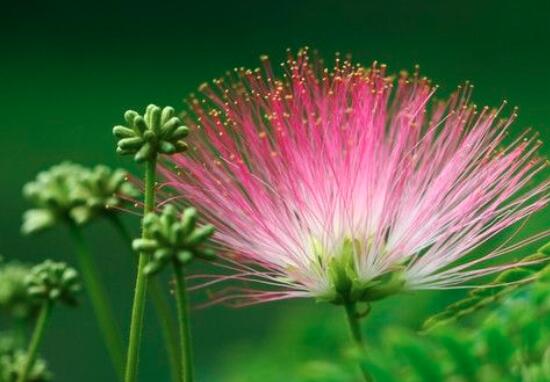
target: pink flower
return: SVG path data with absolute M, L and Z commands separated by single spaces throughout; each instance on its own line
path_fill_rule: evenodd
M 274 74 L 267 58 L 262 58 L 263 68 L 254 70 L 236 69 L 235 73 L 200 88 L 207 98 L 204 102 L 193 98 L 186 122 L 191 130 L 190 153 L 169 158 L 179 169 L 173 172 L 168 165 L 163 169 L 168 185 L 218 228 L 214 240 L 226 250 L 227 267 L 238 270 L 236 274 L 209 281 L 206 285 L 228 278 L 254 280 L 277 287 L 270 291 L 243 290 L 221 298 L 250 303 L 293 297 L 311 296 L 334 302 L 372 300 L 400 290 L 448 288 L 470 286 L 469 281 L 519 265 L 514 263 L 486 265 L 489 261 L 515 250 L 520 246 L 548 235 L 544 232 L 523 242 L 498 248 L 480 257 L 471 255 L 474 249 L 503 230 L 545 206 L 549 200 L 550 181 L 535 184 L 533 177 L 548 165 L 535 155 L 540 142 L 526 135 L 503 147 L 507 131 L 516 114 L 504 119 L 498 118 L 502 109 L 478 108 L 470 102 L 471 86 L 460 87 L 446 102 L 431 101 L 436 89 L 427 78 L 401 73 L 398 77 L 387 76 L 385 65 L 374 64 L 369 69 L 337 58 L 332 70 L 302 51 L 287 60 L 282 78 Z

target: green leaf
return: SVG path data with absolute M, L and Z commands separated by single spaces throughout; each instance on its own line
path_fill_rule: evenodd
M 402 333 L 395 342 L 396 352 L 405 358 L 409 366 L 421 381 L 444 381 L 445 377 L 442 363 L 438 361 L 433 349 L 426 344 L 420 337 L 414 337 L 409 334 Z
M 482 334 L 482 340 L 486 345 L 484 350 L 487 360 L 491 363 L 500 368 L 507 369 L 507 366 L 515 351 L 515 346 L 510 337 L 509 337 L 501 323 L 494 320 L 488 320 L 484 327 Z
M 550 250 L 550 244 L 547 244 L 537 251 L 536 253 L 526 257 L 519 263 L 523 266 L 506 270 L 497 275 L 494 280 L 480 287 L 471 290 L 466 298 L 450 305 L 442 312 L 435 315 L 427 319 L 422 326 L 422 331 L 427 331 L 437 326 L 448 323 L 473 313 L 501 299 L 519 286 L 536 280 L 541 273 L 545 270 L 548 254 L 544 252 Z
M 474 381 L 478 364 L 478 361 L 474 353 L 474 348 L 472 342 L 464 333 L 459 332 L 445 328 L 447 330 L 443 330 L 437 334 L 437 340 L 449 355 L 453 362 L 454 373 L 464 376 L 467 381 Z

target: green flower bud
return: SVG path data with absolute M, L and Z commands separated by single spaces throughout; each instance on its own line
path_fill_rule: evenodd
M 92 169 L 83 173 L 79 180 L 79 186 L 75 191 L 75 197 L 81 204 L 73 210 L 73 216 L 78 223 L 85 223 L 94 217 L 105 213 L 115 207 L 123 205 L 127 199 L 135 198 L 139 196 L 139 192 L 131 183 L 127 181 L 127 172 L 121 169 L 112 169 L 103 165 L 97 165 Z
M 328 272 L 330 277 L 332 289 L 328 294 L 319 298 L 322 301 L 327 301 L 336 304 L 342 304 L 364 302 L 371 302 L 384 298 L 402 291 L 404 284 L 402 269 L 396 269 L 391 272 L 386 273 L 368 281 L 363 281 L 357 273 L 357 268 L 355 264 L 355 253 L 360 251 L 360 246 L 364 244 L 357 240 L 348 239 L 344 241 L 339 254 L 330 258 L 328 266 Z M 318 253 L 319 259 L 328 257 Z
M 55 262 L 47 260 L 33 267 L 28 275 L 26 276 L 25 281 L 29 295 L 35 299 L 42 302 L 48 301 L 53 302 L 59 301 L 69 305 L 76 305 L 77 301 L 76 296 L 81 290 L 81 286 L 78 273 L 75 269 L 68 266 L 64 263 Z
M 27 319 L 32 317 L 37 313 L 39 306 L 35 300 L 31 298 L 26 287 L 25 278 L 30 271 L 31 267 L 18 262 L 12 262 L 4 264 L 0 264 L 0 311 L 4 311 L 16 319 Z
M 103 165 L 99 165 L 91 169 L 69 162 L 64 162 L 38 174 L 35 180 L 26 184 L 23 190 L 24 195 L 35 207 L 24 213 L 22 231 L 27 235 L 53 226 L 61 222 L 71 221 L 79 225 L 87 223 L 94 218 L 106 212 L 109 208 L 122 205 L 125 198 L 131 199 L 137 197 L 140 193 L 126 180 L 127 172 L 119 169 L 113 170 Z
M 23 189 L 23 194 L 25 198 L 33 204 L 34 208 L 29 210 L 24 213 L 22 230 L 25 235 L 49 228 L 66 219 L 71 218 L 76 213 L 74 209 L 81 205 L 82 201 L 77 196 L 77 190 L 79 187 L 80 179 L 88 170 L 80 165 L 68 162 L 64 162 L 39 173 L 36 179 L 26 184 Z
M 169 106 L 162 109 L 154 105 L 149 105 L 143 117 L 136 112 L 130 110 L 125 113 L 125 118 L 128 126 L 115 126 L 113 129 L 114 136 L 118 139 L 117 146 L 117 153 L 124 155 L 133 155 L 136 162 L 140 163 L 154 158 L 159 154 L 170 155 L 187 150 L 187 145 L 183 140 L 188 134 L 188 129 L 175 114 L 175 110 Z
M 0 332 L 0 382 L 16 382 L 18 378 L 21 369 L 26 358 L 26 352 L 20 349 L 20 340 L 11 332 Z M 30 382 L 44 382 L 52 380 L 52 375 L 47 366 L 46 362 L 42 358 L 37 358 L 29 374 L 27 381 Z
M 215 228 L 211 225 L 198 226 L 197 222 L 198 218 L 197 211 L 193 208 L 187 208 L 180 217 L 175 207 L 171 205 L 167 205 L 160 214 L 148 213 L 143 220 L 144 228 L 149 235 L 149 239 L 136 239 L 133 243 L 134 250 L 150 253 L 152 257 L 145 269 L 145 274 L 152 274 L 161 270 L 166 263 L 173 262 L 182 265 L 187 265 L 195 258 L 210 260 L 214 258 L 214 252 L 205 245 L 212 236 Z
M 23 367 L 26 361 L 26 352 L 22 350 L 16 350 L 4 353 L 0 353 L 0 382 L 16 382 Z M 26 379 L 27 382 L 47 382 L 52 380 L 52 375 L 45 360 L 38 358 L 35 361 Z

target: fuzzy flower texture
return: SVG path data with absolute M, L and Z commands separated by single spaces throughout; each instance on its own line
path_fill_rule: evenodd
M 336 303 L 372 301 L 403 290 L 437 289 L 473 286 L 478 278 L 522 264 L 491 261 L 549 233 L 545 231 L 521 243 L 507 244 L 480 256 L 471 252 L 501 231 L 548 205 L 550 181 L 536 182 L 534 177 L 548 165 L 535 154 L 541 142 L 526 134 L 504 146 L 507 132 L 516 115 L 500 118 L 501 109 L 478 108 L 470 101 L 472 85 L 461 86 L 447 101 L 432 101 L 436 89 L 427 78 L 403 72 L 396 76 L 387 75 L 385 65 L 359 66 L 337 57 L 332 70 L 303 50 L 285 62 L 282 76 L 275 75 L 267 58 L 262 56 L 262 67 L 255 70 L 237 69 L 226 77 L 200 87 L 206 99 L 190 101 L 191 112 L 183 117 L 191 133 L 189 154 L 173 156 L 163 170 L 166 183 L 217 227 L 213 240 L 225 250 L 226 267 L 238 272 L 203 282 L 202 287 L 226 279 L 259 281 L 269 286 L 265 291 L 245 289 L 219 296 L 218 300 L 239 305 L 295 297 L 311 297 Z

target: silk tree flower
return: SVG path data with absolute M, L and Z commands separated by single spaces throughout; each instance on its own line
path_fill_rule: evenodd
M 504 107 L 479 109 L 470 101 L 472 86 L 462 86 L 445 101 L 433 101 L 436 86 L 417 73 L 388 76 L 385 65 L 373 64 L 369 69 L 337 58 L 333 69 L 310 57 L 305 50 L 283 63 L 283 76 L 275 75 L 267 58 L 262 57 L 262 69 L 238 69 L 226 77 L 200 87 L 205 99 L 191 99 L 189 112 L 183 118 L 190 129 L 189 154 L 172 156 L 163 170 L 167 186 L 177 192 L 169 201 L 180 199 L 193 206 L 217 228 L 213 240 L 225 250 L 226 267 L 237 270 L 235 275 L 207 281 L 204 286 L 228 278 L 258 281 L 270 285 L 267 291 L 244 289 L 218 299 L 238 305 L 296 297 L 310 297 L 342 304 L 372 301 L 403 290 L 458 288 L 476 285 L 482 277 L 523 263 L 494 262 L 520 246 L 549 235 L 545 231 L 523 242 L 505 245 L 481 255 L 473 250 L 502 231 L 548 205 L 550 180 L 536 181 L 548 163 L 535 154 L 542 143 L 527 133 L 515 140 L 507 138 L 509 127 L 516 117 L 515 109 L 508 117 L 501 118 Z

